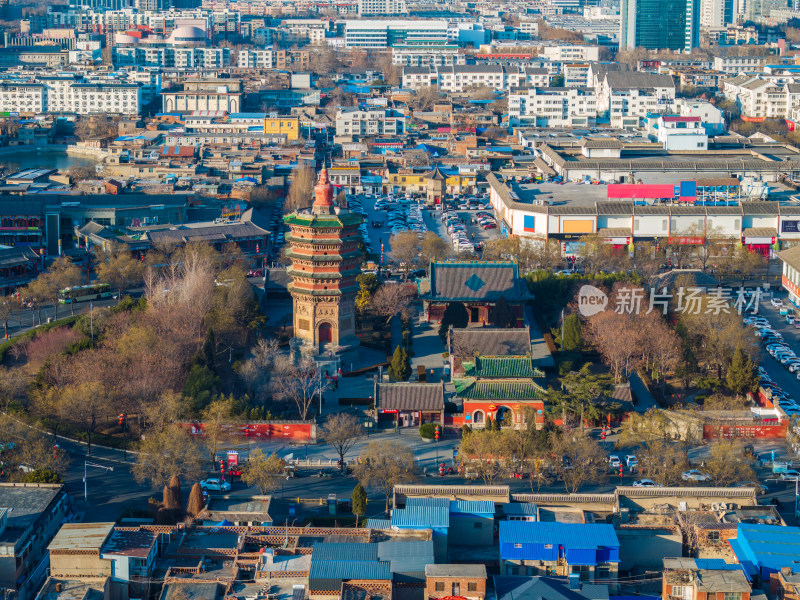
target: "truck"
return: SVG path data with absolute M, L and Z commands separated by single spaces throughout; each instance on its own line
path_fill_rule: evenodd
M 786 472 L 792 469 L 792 463 L 788 461 L 773 461 L 772 470 L 773 474 L 778 474 Z

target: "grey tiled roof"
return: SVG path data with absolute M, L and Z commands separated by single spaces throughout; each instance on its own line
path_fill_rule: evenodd
M 427 295 L 429 300 L 462 300 L 495 301 L 504 296 L 507 301 L 516 301 L 527 299 L 530 295 L 524 282 L 519 279 L 516 263 L 507 262 L 483 263 L 474 262 L 432 263 L 430 271 L 430 291 Z
M 388 384 L 377 384 L 376 389 L 376 409 L 383 409 L 411 411 L 442 411 L 444 407 L 444 394 L 443 385 L 436 383 L 390 383 Z
M 474 352 L 468 351 L 472 349 L 479 351 L 482 356 L 523 356 L 531 352 L 530 333 L 528 326 L 523 328 L 499 328 L 495 329 L 483 328 L 451 329 L 450 351 L 457 355 L 460 349 L 471 357 L 474 356 Z
M 674 81 L 671 76 L 654 74 L 643 72 L 635 72 L 611 71 L 606 74 L 606 81 L 611 89 L 629 89 L 652 88 L 675 88 Z

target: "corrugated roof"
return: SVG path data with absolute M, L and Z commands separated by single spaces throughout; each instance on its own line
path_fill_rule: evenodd
M 550 522 L 502 521 L 499 524 L 499 538 L 501 544 L 516 543 L 559 544 L 567 548 L 579 548 L 584 549 L 604 547 L 619 547 L 619 542 L 612 524 L 594 524 Z
M 413 497 L 407 499 L 406 507 L 422 507 L 429 508 L 433 507 L 438 508 L 450 508 L 450 500 L 446 498 L 430 497 Z
M 371 518 L 366 521 L 365 528 L 370 529 L 389 529 L 391 526 L 391 519 L 383 519 Z
M 495 509 L 494 502 L 490 501 L 485 501 L 455 500 L 450 501 L 449 509 L 451 514 L 471 514 L 475 515 L 480 514 L 485 514 L 494 515 Z
M 537 506 L 535 503 L 523 502 L 518 503 L 507 503 L 503 505 L 503 513 L 506 515 L 518 515 L 537 516 Z
M 58 550 L 62 549 L 73 550 L 99 550 L 110 534 L 114 526 L 113 522 L 107 523 L 67 523 L 62 526 L 48 546 L 48 550 Z
M 430 506 L 414 506 L 401 509 L 393 509 L 391 517 L 391 522 L 392 526 L 404 528 L 445 528 L 449 527 L 449 509 L 444 507 Z
M 309 587 L 310 591 L 323 590 L 339 590 L 343 581 L 356 579 L 367 580 L 392 580 L 389 562 L 376 562 L 343 560 L 333 561 L 316 561 L 312 560 L 309 576 Z
M 410 574 L 424 572 L 426 565 L 433 563 L 435 560 L 432 540 L 396 540 L 377 543 L 378 551 L 378 556 L 381 561 L 389 561 L 392 573 Z
M 328 543 L 322 542 L 313 545 L 312 561 L 323 561 L 340 560 L 344 557 L 351 561 L 374 561 L 378 560 L 378 548 L 376 544 L 370 543 Z

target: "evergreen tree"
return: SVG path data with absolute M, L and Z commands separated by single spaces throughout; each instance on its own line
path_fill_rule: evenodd
M 582 326 L 580 318 L 577 313 L 572 313 L 565 318 L 563 325 L 564 330 L 561 350 L 565 352 L 579 351 L 582 346 Z
M 728 370 L 726 377 L 726 383 L 731 390 L 738 395 L 742 395 L 755 389 L 759 380 L 754 362 L 745 353 L 739 346 L 732 357 L 732 362 Z
M 499 418 L 495 418 L 493 422 L 493 426 L 492 427 L 493 431 L 498 431 L 498 433 L 501 429 L 501 421 Z
M 389 366 L 389 375 L 392 380 L 396 382 L 403 381 L 407 381 L 410 376 L 411 371 L 410 362 L 407 352 L 399 346 L 397 346 L 393 354 L 393 356 Z
M 356 519 L 356 527 L 358 527 L 358 519 L 366 513 L 367 503 L 367 495 L 365 490 L 359 482 L 353 490 L 351 497 L 352 512 Z
M 469 322 L 469 315 L 466 308 L 462 302 L 453 302 L 448 304 L 444 312 L 439 330 L 440 337 L 445 341 L 450 326 L 457 328 L 466 328 Z
M 513 313 L 504 296 L 502 294 L 496 303 L 493 311 L 494 323 L 497 327 L 504 328 L 512 327 L 516 320 Z
M 402 369 L 401 376 L 403 381 L 407 381 L 410 377 L 412 371 L 410 361 L 410 357 L 404 346 L 401 350 Z
M 493 424 L 493 420 L 491 416 L 487 416 L 486 419 L 485 427 L 485 431 L 492 431 L 494 428 Z
M 204 341 L 202 349 L 202 361 L 211 371 L 215 371 L 216 353 L 216 343 L 213 329 L 209 328 Z

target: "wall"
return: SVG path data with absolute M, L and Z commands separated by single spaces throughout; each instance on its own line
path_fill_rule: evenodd
M 450 513 L 450 518 L 448 532 L 448 540 L 450 544 L 457 545 L 490 546 L 493 544 L 494 527 L 494 518 L 466 515 L 460 515 Z M 462 588 L 462 596 L 466 587 Z
M 231 428 L 230 435 L 241 436 L 249 438 L 280 438 L 303 442 L 316 442 L 316 424 L 308 422 L 273 421 L 267 422 L 254 422 L 237 425 Z M 179 423 L 180 426 L 196 435 L 203 435 L 204 423 Z
M 703 439 L 716 439 L 720 433 L 722 437 L 727 439 L 734 438 L 782 439 L 786 437 L 788 423 L 784 423 L 772 425 L 754 425 L 750 424 L 732 425 L 704 425 L 703 430 Z
M 631 529 L 619 528 L 615 530 L 620 543 L 620 563 L 619 567 L 621 571 L 632 570 L 639 572 L 644 570 L 659 571 L 663 568 L 663 556 L 682 556 L 682 537 L 681 532 L 658 529 Z

